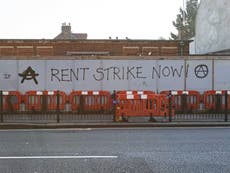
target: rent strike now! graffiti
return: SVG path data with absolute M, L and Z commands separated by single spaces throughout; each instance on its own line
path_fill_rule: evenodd
M 50 69 L 51 71 L 51 81 L 55 81 L 56 80 L 60 82 L 71 82 L 75 80 L 77 81 L 81 80 L 85 80 L 90 78 L 92 77 L 95 81 L 110 80 L 127 80 L 144 79 L 148 78 L 152 79 L 165 77 L 169 77 L 174 78 L 174 77 L 181 78 L 183 75 L 184 70 L 184 66 L 182 65 L 178 67 L 157 65 L 159 66 L 154 66 L 153 65 L 148 75 L 142 66 L 124 66 L 120 67 L 116 66 L 112 66 L 104 68 L 100 67 L 95 69 L 91 75 L 90 72 L 92 71 L 89 67 L 70 69 L 64 68 L 66 69 Z
M 123 89 L 130 90 L 154 90 L 158 91 L 172 89 L 170 90 L 181 89 L 195 89 L 201 91 L 213 88 L 214 86 L 220 88 L 225 88 L 230 86 L 230 79 L 223 77 L 222 70 L 226 73 L 230 73 L 230 60 L 228 61 L 215 60 L 215 63 L 211 60 L 131 60 L 0 60 L 0 90 L 18 90 L 22 92 L 30 90 L 61 90 L 67 92 L 67 93 L 73 90 L 119 90 Z

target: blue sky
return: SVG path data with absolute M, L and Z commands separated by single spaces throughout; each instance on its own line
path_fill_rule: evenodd
M 88 39 L 105 39 L 118 37 L 121 39 L 128 37 L 132 39 L 158 39 L 161 37 L 168 38 L 171 31 L 176 32 L 174 27 L 172 25 L 172 21 L 175 20 L 176 16 L 179 12 L 179 8 L 183 6 L 183 0 L 9 0 L 1 2 L 0 11 L 0 18 L 1 24 L 0 35 L 0 39 L 50 39 L 54 38 L 58 34 L 60 33 L 62 22 L 71 23 L 73 33 L 88 33 Z

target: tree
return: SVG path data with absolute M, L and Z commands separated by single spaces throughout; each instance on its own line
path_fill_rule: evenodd
M 195 36 L 195 18 L 197 13 L 199 2 L 199 0 L 187 0 L 186 3 L 186 7 L 184 11 L 181 7 L 180 10 L 180 12 L 177 16 L 176 20 L 172 22 L 174 27 L 179 31 L 177 32 L 179 33 L 175 34 L 171 32 L 171 39 L 178 40 L 179 39 L 187 40 Z

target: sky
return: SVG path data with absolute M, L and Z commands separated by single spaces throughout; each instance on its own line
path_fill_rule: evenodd
M 0 39 L 52 39 L 61 32 L 61 27 L 62 23 L 71 23 L 72 33 L 88 33 L 88 39 L 108 39 L 109 37 L 123 39 L 127 37 L 131 39 L 158 39 L 162 37 L 166 39 L 170 38 L 170 32 L 176 33 L 176 31 L 172 24 L 179 12 L 179 8 L 183 6 L 183 0 L 7 0 L 1 2 L 0 11 Z

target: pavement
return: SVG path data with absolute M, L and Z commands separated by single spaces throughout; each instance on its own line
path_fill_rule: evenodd
M 18 114 L 9 115 L 3 115 L 3 121 L 0 125 L 0 129 L 47 129 L 70 128 L 115 128 L 138 127 L 226 127 L 230 126 L 230 121 L 225 122 L 224 119 L 225 118 L 223 114 L 206 114 L 196 115 L 182 114 L 174 116 L 171 123 L 169 120 L 161 117 L 156 117 L 157 122 L 149 122 L 149 117 L 129 117 L 128 122 L 113 122 L 113 115 L 107 115 L 102 114 L 94 115 L 80 115 L 64 114 L 60 116 L 59 123 L 57 123 L 57 116 L 54 114 L 41 115 L 39 114 L 24 114 L 16 115 Z M 228 115 L 228 120 L 230 120 L 230 115 Z
M 75 123 L 0 123 L 0 129 L 48 129 L 69 128 L 114 128 L 143 127 L 230 127 L 230 122 L 219 121 L 217 122 L 209 121 L 211 122 L 205 121 L 201 121 L 203 122 L 153 122 L 155 123 L 147 122 L 91 122 L 87 122 L 81 123 L 83 122 Z

